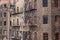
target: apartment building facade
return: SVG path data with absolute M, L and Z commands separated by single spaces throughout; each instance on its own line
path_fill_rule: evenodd
M 0 0 L 0 23 L 1 31 L 1 35 L 0 40 L 9 40 L 9 35 L 10 37 L 9 33 L 10 35 L 11 23 L 12 23 L 11 20 L 11 14 L 13 13 L 14 9 L 14 7 L 12 6 L 14 6 L 11 2 L 10 0 Z
M 17 12 L 12 15 L 13 16 L 12 20 L 15 20 L 15 24 L 19 24 L 17 25 L 12 26 L 15 28 L 15 27 L 19 27 L 17 29 L 20 31 L 18 32 L 20 36 L 19 37 L 21 36 L 21 39 L 26 40 L 28 40 L 30 37 L 30 40 L 60 40 L 59 37 L 60 39 L 59 34 L 60 36 L 59 31 L 60 33 L 59 29 L 60 27 L 59 26 L 59 22 L 58 24 L 59 20 L 59 14 L 60 16 L 59 12 L 60 14 L 59 10 L 60 8 L 59 3 L 60 1 L 58 0 L 15 0 L 16 5 L 15 3 L 16 10 L 15 8 L 16 11 Z M 57 22 L 54 21 L 56 18 Z M 18 20 L 20 21 L 17 21 Z
M 7 37 L 5 36 L 0 40 L 21 40 L 19 39 L 24 40 L 60 40 L 60 3 L 59 5 L 60 1 L 60 0 L 12 0 L 12 1 L 12 3 L 11 0 L 9 1 L 9 4 L 11 1 L 11 5 L 12 4 L 11 6 L 13 6 L 12 8 L 14 10 L 8 10 L 9 9 L 5 10 L 4 6 L 3 8 L 0 9 L 2 9 L 1 13 L 0 13 L 2 17 L 1 16 L 0 21 L 3 21 L 1 22 L 0 23 L 1 23 L 3 24 L 0 24 L 1 26 L 0 25 L 1 29 L 3 27 L 4 32 L 6 33 Z M 10 5 L 10 3 L 9 6 L 8 5 L 8 3 L 7 1 L 6 3 L 7 5 L 9 8 L 12 9 L 9 7 Z M 5 4 L 4 2 L 5 2 L 4 0 L 3 2 L 1 2 Z M 2 37 L 1 35 L 0 39 Z M 5 6 L 6 8 L 6 5 L 4 5 Z M 9 14 L 12 13 L 11 15 Z M 4 4 L 0 4 L 2 5 Z
M 25 23 L 26 21 L 29 21 L 27 22 L 29 26 L 30 30 L 32 36 L 31 37 L 32 37 L 32 40 L 60 40 L 59 38 L 60 38 L 59 36 L 60 34 L 59 33 L 60 32 L 59 29 L 60 27 L 58 26 L 59 25 L 59 21 L 56 21 L 56 22 L 54 21 L 56 19 L 56 20 L 59 20 L 59 16 L 60 14 L 59 14 L 60 12 L 59 11 L 60 9 L 59 3 L 60 1 L 59 0 L 36 0 L 34 1 L 34 0 L 30 1 L 30 2 L 33 2 L 33 4 L 32 3 L 31 4 L 29 4 L 29 7 L 26 8 L 27 10 L 25 10 L 26 12 L 25 12 L 25 16 L 27 20 L 26 20 Z M 34 24 L 34 22 L 33 22 L 33 18 L 35 21 L 36 22 L 37 19 L 37 25 Z M 30 11 L 29 11 L 29 8 L 30 8 Z M 34 19 L 34 16 L 35 16 L 35 19 Z M 32 7 L 30 7 L 31 5 Z M 29 15 L 28 13 L 30 13 Z M 27 4 L 28 5 L 28 3 Z M 36 10 L 36 9 L 38 9 Z M 33 13 L 31 14 L 31 13 Z M 36 17 L 36 16 L 38 16 Z M 56 18 L 54 19 L 54 18 Z M 31 24 L 33 24 L 31 25 Z M 34 4 L 35 3 L 35 4 Z M 26 5 L 26 4 L 25 4 Z M 34 6 L 33 6 L 34 5 Z M 36 8 L 37 7 L 37 8 Z M 28 9 L 27 8 L 28 8 Z M 36 9 L 35 8 L 36 8 Z M 27 10 L 28 10 L 28 11 Z M 32 11 L 31 11 L 32 10 Z M 37 12 L 37 13 L 36 13 Z M 36 14 L 35 14 L 36 13 Z M 58 17 L 57 16 L 58 16 Z M 28 18 L 27 18 L 28 17 Z M 33 23 L 32 22 L 33 22 Z

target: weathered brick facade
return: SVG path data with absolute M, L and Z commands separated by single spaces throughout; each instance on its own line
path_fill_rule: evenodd
M 6 4 L 9 3 L 13 4 L 10 6 L 13 6 L 13 8 L 9 8 L 14 10 L 11 10 L 11 11 L 7 9 L 9 11 L 6 11 L 2 8 L 0 8 L 4 10 L 2 13 L 2 17 L 3 16 L 1 19 L 0 17 L 0 22 L 2 20 L 3 21 L 7 21 L 7 24 L 5 28 L 4 23 L 2 23 L 2 25 L 4 28 L 2 29 L 6 30 L 7 28 L 7 33 L 9 33 L 5 36 L 3 36 L 7 38 L 6 39 L 5 38 L 1 38 L 6 40 L 7 39 L 7 40 L 11 39 L 9 40 L 16 40 L 14 39 L 18 40 L 16 39 L 30 40 L 60 40 L 60 0 L 16 0 L 12 1 L 14 0 L 10 1 L 12 0 L 7 0 L 6 3 Z M 4 16 L 3 12 L 7 12 L 7 17 L 5 17 Z M 12 14 L 11 18 L 10 15 L 9 17 L 10 13 L 12 13 Z M 0 2 L 4 4 L 5 2 L 3 1 L 4 2 Z M 10 22 L 11 20 L 11 24 L 10 26 Z M 10 5 L 11 4 L 9 4 L 8 8 Z

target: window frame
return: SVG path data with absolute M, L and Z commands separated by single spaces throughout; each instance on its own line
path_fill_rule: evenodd
M 58 7 L 58 0 L 54 0 L 55 4 L 55 7 Z
M 43 24 L 48 24 L 48 15 L 43 15 Z
M 8 16 L 7 15 L 6 11 L 5 13 L 4 11 L 4 17 Z
M 37 9 L 37 0 L 34 0 L 34 9 Z
M 6 26 L 6 21 L 4 21 L 4 26 Z
M 43 7 L 48 7 L 48 0 L 43 0 Z
M 19 13 L 19 7 L 17 7 L 17 13 Z
M 0 26 L 2 26 L 2 21 L 0 21 Z
M 7 8 L 7 4 L 4 4 L 4 7 Z
M 55 40 L 59 40 L 59 33 L 55 33 Z
M 43 40 L 47 40 L 48 40 L 48 33 L 43 33 Z M 47 38 L 47 39 L 46 39 L 46 38 Z

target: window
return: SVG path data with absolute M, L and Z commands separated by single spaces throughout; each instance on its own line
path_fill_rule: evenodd
M 23 40 L 26 40 L 27 36 L 30 36 L 26 34 L 28 33 L 25 31 L 23 31 L 23 36 L 24 34 Z
M 2 21 L 0 21 L 0 26 L 2 26 Z
M 55 7 L 58 7 L 58 0 L 54 0 L 55 2 Z
M 26 23 L 32 24 L 31 16 L 28 16 L 26 21 L 28 22 Z
M 34 0 L 34 7 L 36 10 L 37 6 L 37 0 Z
M 5 3 L 4 5 L 5 9 L 7 6 Z
M 19 12 L 19 7 L 17 7 L 17 12 Z
M 43 7 L 47 7 L 48 5 L 48 0 L 43 0 Z
M 56 33 L 55 36 L 55 40 L 59 40 L 59 33 Z
M 10 20 L 10 25 L 12 25 L 11 22 Z
M 48 40 L 48 33 L 44 33 L 43 36 L 43 40 Z
M 4 21 L 4 25 L 6 26 L 6 21 Z
M 2 13 L 0 13 L 0 17 L 2 17 Z
M 34 16 L 34 24 L 37 24 L 37 16 Z
M 2 30 L 0 28 L 0 34 L 2 34 Z
M 19 20 L 17 18 L 17 25 L 19 25 Z
M 15 25 L 15 20 L 13 18 L 13 25 Z
M 37 40 L 37 32 L 34 32 L 34 40 Z
M 6 17 L 6 13 L 4 13 L 4 17 Z
M 11 13 L 10 16 L 11 18 Z
M 58 15 L 56 15 L 55 18 L 55 22 L 59 24 L 60 24 L 60 16 Z
M 48 22 L 48 17 L 49 16 L 45 15 L 43 17 L 43 24 L 47 24 Z
M 15 31 L 13 30 L 11 31 L 10 29 L 10 37 L 14 37 L 15 35 Z
M 5 30 L 3 30 L 3 35 L 7 35 L 7 31 Z

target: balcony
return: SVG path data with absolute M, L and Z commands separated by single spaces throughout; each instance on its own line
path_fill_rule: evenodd
M 16 13 L 16 12 L 13 14 L 10 15 L 15 15 L 22 14 L 24 12 L 20 12 Z
M 32 9 L 34 8 L 24 11 L 26 12 L 32 12 L 38 10 L 36 9 Z
M 30 27 L 37 27 L 37 24 L 33 23 L 33 21 L 29 22 L 24 23 Z
M 21 39 L 13 38 L 11 39 L 14 40 L 19 40 Z
M 12 25 L 13 28 L 20 28 L 20 25 Z
M 30 27 L 37 27 L 37 24 L 29 24 Z
M 10 8 L 15 8 L 15 5 L 10 5 Z
M 27 13 L 32 12 L 38 10 L 36 9 L 31 9 L 27 10 L 21 12 L 17 12 L 16 14 L 16 12 L 13 14 L 12 15 L 22 14 L 23 12 Z

